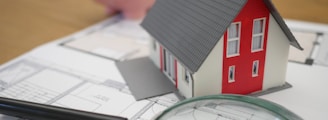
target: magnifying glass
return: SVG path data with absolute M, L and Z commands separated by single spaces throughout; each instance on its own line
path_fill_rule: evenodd
M 206 96 L 193 98 L 185 100 L 167 109 L 157 116 L 154 120 L 304 120 L 294 113 L 288 110 L 282 106 L 266 100 L 254 97 L 238 95 L 214 95 L 212 96 Z

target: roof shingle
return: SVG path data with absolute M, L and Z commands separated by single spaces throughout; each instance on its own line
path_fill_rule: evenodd
M 186 1 L 182 0 L 157 0 L 152 9 L 151 9 L 142 23 L 142 26 L 167 49 L 183 64 L 192 72 L 196 72 L 216 44 L 224 33 L 228 26 L 232 22 L 243 6 L 246 2 L 246 0 L 190 0 Z

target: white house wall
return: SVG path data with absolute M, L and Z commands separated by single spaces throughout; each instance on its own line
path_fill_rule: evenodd
M 194 96 L 200 96 L 207 95 L 218 94 L 222 93 L 222 76 L 223 58 L 222 60 L 223 54 L 223 37 L 221 37 L 221 38 L 217 44 L 213 49 L 202 65 L 199 69 L 194 75 Z
M 289 41 L 284 33 L 275 20 L 271 14 L 270 16 L 270 20 L 268 32 L 267 49 L 265 65 L 263 86 L 263 90 L 265 90 L 272 87 L 280 86 L 284 84 L 285 84 L 286 69 L 288 60 L 289 46 L 290 46 Z
M 149 56 L 150 58 L 159 69 L 160 67 L 160 47 L 159 43 L 152 39 L 150 42 L 149 46 L 150 50 L 150 54 Z
M 192 82 L 191 80 L 188 84 L 184 79 L 185 71 L 185 67 L 178 62 L 177 63 L 177 69 L 178 85 L 179 89 L 178 87 L 180 93 L 187 98 L 193 97 L 192 96 Z M 150 46 L 149 45 L 150 51 L 150 58 L 159 69 L 160 69 L 160 44 L 157 42 L 153 40 L 152 39 Z
M 192 96 L 192 91 L 193 93 L 192 88 L 193 88 L 192 85 L 192 81 L 187 82 L 184 77 L 185 77 L 185 67 L 178 62 L 177 61 L 177 66 L 178 82 L 178 87 L 179 91 L 183 96 L 187 98 L 191 98 Z

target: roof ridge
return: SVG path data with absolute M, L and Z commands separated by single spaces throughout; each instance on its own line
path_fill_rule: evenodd
M 271 0 L 263 0 L 263 1 L 268 8 L 270 12 L 274 19 L 275 19 L 282 30 L 287 37 L 291 45 L 300 50 L 304 50 L 300 45 L 293 34 L 290 30 L 289 28 L 283 19 L 278 11 L 275 7 Z

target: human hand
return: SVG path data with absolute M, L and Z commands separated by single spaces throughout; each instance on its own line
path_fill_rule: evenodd
M 154 4 L 155 0 L 94 0 L 97 2 L 102 4 L 106 7 L 108 15 L 109 14 L 113 14 L 117 12 L 121 12 L 125 18 L 130 19 L 140 19 L 144 17 L 149 9 L 150 9 L 153 4 Z

